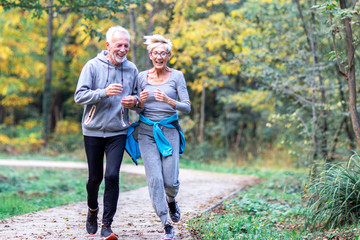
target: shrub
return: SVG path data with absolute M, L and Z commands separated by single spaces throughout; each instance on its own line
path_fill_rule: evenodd
M 306 217 L 305 228 L 312 228 L 319 227 L 325 229 L 332 229 L 349 224 L 357 223 L 360 218 L 360 170 L 359 155 L 356 154 L 351 157 L 347 163 L 325 164 L 317 177 L 310 182 L 306 191 L 308 212 Z
M 0 151 L 8 153 L 15 155 L 21 153 L 30 153 L 38 151 L 43 145 L 43 142 L 41 134 L 42 133 L 42 129 L 40 124 L 33 120 L 25 121 L 20 125 L 16 126 L 11 125 L 11 126 L 4 124 L 0 125 Z

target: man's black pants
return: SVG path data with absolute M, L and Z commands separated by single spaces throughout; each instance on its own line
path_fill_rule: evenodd
M 103 171 L 104 152 L 106 155 L 105 184 L 103 217 L 102 222 L 112 222 L 116 211 L 119 194 L 119 174 L 126 141 L 126 135 L 120 135 L 106 138 L 84 136 L 84 141 L 88 164 L 88 179 L 86 187 L 88 196 L 87 195 L 88 207 L 94 209 L 98 208 L 98 196 L 99 188 L 103 178 L 104 169 Z

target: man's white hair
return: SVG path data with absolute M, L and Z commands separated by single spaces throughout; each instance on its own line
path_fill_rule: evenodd
M 128 31 L 129 30 L 127 30 L 121 26 L 114 26 L 109 28 L 106 34 L 106 41 L 110 43 L 112 39 L 113 36 L 116 32 L 125 33 L 129 40 L 130 42 L 130 35 Z
M 160 35 L 158 34 L 154 34 L 156 35 L 144 36 L 145 41 L 144 44 L 147 45 L 147 49 L 149 53 L 155 48 L 163 44 L 166 50 L 170 53 L 171 53 L 172 49 L 172 43 L 170 39 L 167 39 Z

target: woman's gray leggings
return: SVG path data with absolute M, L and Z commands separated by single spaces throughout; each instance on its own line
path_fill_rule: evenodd
M 179 133 L 176 129 L 161 127 L 164 135 L 171 144 L 173 151 L 173 155 L 164 158 L 160 153 L 154 139 L 152 127 L 144 123 L 140 123 L 138 137 L 139 146 L 142 158 L 144 163 L 149 192 L 152 203 L 156 213 L 160 218 L 163 225 L 170 224 L 170 221 L 168 215 L 168 207 L 167 202 L 173 202 L 179 190 L 179 182 L 178 178 L 179 174 L 179 148 L 180 140 Z

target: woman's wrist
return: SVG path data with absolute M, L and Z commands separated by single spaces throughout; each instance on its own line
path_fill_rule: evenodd
M 176 108 L 176 101 L 173 99 L 169 97 L 167 97 L 167 101 L 166 102 L 171 106 L 174 108 Z

